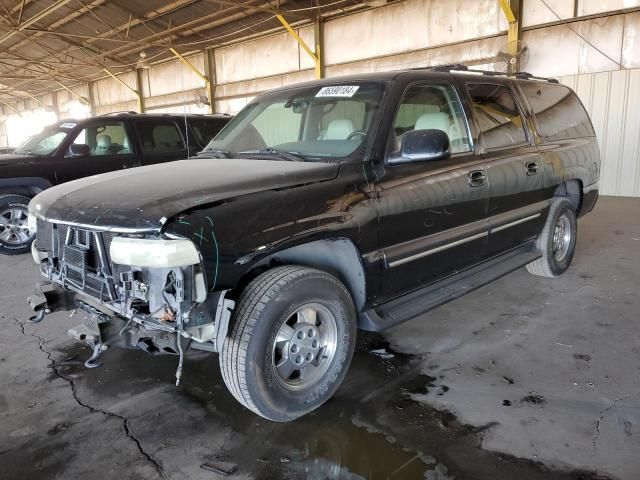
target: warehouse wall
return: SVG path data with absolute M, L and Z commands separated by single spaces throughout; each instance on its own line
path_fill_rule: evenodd
M 522 68 L 537 75 L 561 77 L 566 84 L 575 81 L 581 86 L 593 79 L 593 89 L 578 88 L 578 92 L 595 116 L 606 116 L 595 122 L 603 150 L 605 181 L 603 194 L 639 195 L 636 181 L 634 188 L 628 185 L 640 160 L 638 150 L 629 146 L 638 143 L 639 130 L 633 121 L 634 80 L 640 67 L 640 0 L 576 0 L 523 0 L 523 40 L 530 50 Z M 324 23 L 324 56 L 327 76 L 407 68 L 450 63 L 465 63 L 491 69 L 505 69 L 505 64 L 494 64 L 495 55 L 506 48 L 507 23 L 497 0 L 406 0 L 381 7 L 332 19 Z M 267 90 L 315 78 L 313 62 L 287 32 L 276 34 L 216 49 L 214 57 L 217 76 L 214 105 L 217 112 L 235 113 L 256 95 Z M 207 112 L 205 82 L 183 63 L 173 60 L 144 71 L 143 89 L 147 111 Z M 137 109 L 137 101 L 133 92 L 111 77 L 92 83 L 96 113 Z M 57 105 L 61 118 L 70 113 L 70 105 L 79 103 L 69 93 L 61 90 L 58 94 Z M 305 26 L 297 29 L 298 33 L 309 45 L 313 45 L 313 27 Z M 204 71 L 204 55 L 200 52 L 187 57 L 200 71 Z M 602 105 L 615 105 L 605 113 L 585 96 L 596 96 Z M 127 72 L 118 78 L 135 88 L 135 75 Z M 612 135 L 619 135 L 622 127 L 626 148 L 612 148 L 619 143 Z M 26 101 L 17 110 L 38 109 L 31 101 Z M 86 86 L 73 87 L 81 96 L 89 94 Z M 568 25 L 560 24 L 560 19 L 572 21 Z M 591 17 L 575 21 L 574 17 Z M 618 84 L 623 77 L 629 80 Z

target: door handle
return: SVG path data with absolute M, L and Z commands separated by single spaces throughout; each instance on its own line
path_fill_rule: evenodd
M 471 171 L 468 175 L 468 182 L 471 187 L 478 187 L 482 186 L 486 184 L 486 175 L 483 170 L 477 170 Z
M 528 176 L 537 175 L 539 170 L 539 165 L 537 162 L 533 161 L 534 162 L 527 162 L 525 165 L 526 173 Z

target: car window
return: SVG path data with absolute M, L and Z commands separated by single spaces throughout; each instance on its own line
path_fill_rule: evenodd
M 189 122 L 198 142 L 203 146 L 206 146 L 218 133 L 227 122 L 226 120 L 216 119 L 195 119 L 189 121 Z
M 403 135 L 409 131 L 433 129 L 444 131 L 449 137 L 452 153 L 468 152 L 472 149 L 466 122 L 461 105 L 453 87 L 449 86 L 424 83 L 411 86 L 405 94 L 396 114 L 390 141 L 391 143 L 390 152 L 400 152 Z
M 46 130 L 31 137 L 21 146 L 15 150 L 15 153 L 22 154 L 29 154 L 46 155 L 53 152 L 65 139 L 68 133 L 67 131 L 50 131 Z
M 467 84 L 468 90 L 484 141 L 485 147 L 489 149 L 503 148 L 527 143 L 526 132 L 522 116 L 512 93 L 506 86 L 494 84 Z
M 130 142 L 126 133 L 123 123 L 118 122 L 114 123 L 96 124 L 85 127 L 80 131 L 74 139 L 73 144 L 82 144 L 89 146 L 90 156 L 116 155 L 131 154 Z
M 528 100 L 535 115 L 540 133 L 544 137 L 549 140 L 557 140 L 596 136 L 588 115 L 576 94 L 566 86 L 556 84 L 536 82 L 521 82 L 520 86 Z
M 178 127 L 174 122 L 161 120 L 159 121 L 146 121 L 136 122 L 136 127 L 139 137 L 140 143 L 143 153 L 148 154 L 156 154 L 181 152 L 186 150 L 183 137 Z
M 378 120 L 387 85 L 381 82 L 356 82 L 345 85 L 317 85 L 296 87 L 268 93 L 258 97 L 234 117 L 203 151 L 221 151 L 240 156 L 263 155 L 272 149 L 293 154 L 304 160 L 361 158 L 365 146 L 369 143 Z

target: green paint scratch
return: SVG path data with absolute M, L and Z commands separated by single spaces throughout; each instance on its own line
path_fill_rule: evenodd
M 214 274 L 213 285 L 210 291 L 214 291 L 217 282 L 219 267 L 219 249 L 217 240 L 215 235 L 214 228 L 214 224 L 212 219 L 208 216 L 205 216 L 211 225 L 212 229 L 211 233 L 215 248 L 216 256 L 216 265 Z
M 190 226 L 192 225 L 188 222 L 181 220 L 177 222 L 180 224 L 182 224 Z

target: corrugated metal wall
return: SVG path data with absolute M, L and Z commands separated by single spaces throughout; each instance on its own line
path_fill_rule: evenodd
M 602 167 L 600 185 L 600 192 L 604 195 L 627 196 L 640 196 L 640 69 L 631 69 L 560 77 L 561 82 L 574 89 L 582 100 L 592 119 L 599 143 L 602 159 Z

